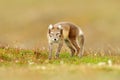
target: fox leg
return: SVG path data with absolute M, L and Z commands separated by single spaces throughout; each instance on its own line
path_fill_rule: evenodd
M 65 40 L 66 43 L 69 48 L 70 48 L 71 52 L 71 56 L 73 56 L 75 52 L 74 46 L 72 44 L 69 40 Z
M 53 46 L 50 42 L 49 47 L 49 56 L 48 57 L 50 61 L 52 57 L 52 46 Z
M 79 36 L 78 39 L 81 51 L 80 49 L 80 52 L 78 56 L 81 57 L 83 56 L 84 50 L 84 41 L 85 39 L 83 34 Z
M 58 46 L 56 54 L 56 58 L 60 57 L 59 56 L 59 54 L 63 45 L 63 41 L 59 43 Z
M 77 41 L 79 40 L 76 39 L 70 39 L 70 40 L 72 44 L 76 49 L 77 50 L 77 54 L 76 54 L 77 56 L 80 52 L 80 47 Z

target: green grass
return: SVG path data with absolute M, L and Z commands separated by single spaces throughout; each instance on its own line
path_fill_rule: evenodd
M 120 71 L 120 58 L 119 54 L 113 55 L 107 55 L 109 54 L 102 56 L 104 55 L 97 54 L 95 55 L 96 51 L 94 54 L 92 51 L 86 51 L 84 56 L 81 58 L 80 58 L 76 56 L 70 57 L 70 56 L 69 52 L 65 52 L 63 50 L 62 52 L 59 59 L 55 59 L 54 57 L 54 55 L 52 60 L 48 60 L 48 51 L 44 50 L 34 50 L 24 49 L 6 48 L 2 48 L 4 49 L 0 49 L 0 79 L 3 80 L 24 80 L 22 79 L 29 80 L 51 80 L 62 80 L 60 79 L 67 80 L 71 80 L 75 79 L 78 80 L 82 79 L 87 80 L 119 80 L 120 76 L 119 77 Z M 111 61 L 111 63 L 108 62 Z M 96 52 L 99 53 L 101 52 Z
M 105 62 L 103 63 L 108 64 L 108 61 L 111 60 L 112 62 L 112 64 L 120 64 L 120 62 L 119 58 L 120 58 L 119 54 L 117 55 L 118 54 L 114 55 L 107 55 L 109 54 L 102 56 L 104 55 L 99 54 L 96 54 L 92 52 L 93 53 L 86 54 L 86 53 L 85 51 L 86 56 L 85 54 L 82 58 L 80 58 L 77 56 L 75 56 L 71 57 L 69 53 L 70 52 L 62 52 L 60 55 L 59 59 L 55 59 L 54 56 L 54 54 L 52 60 L 48 60 L 48 51 L 44 50 L 31 50 L 27 49 L 29 50 L 22 49 L 8 48 L 9 49 L 3 48 L 5 49 L 0 49 L 0 62 L 1 62 L 0 64 L 1 66 L 7 63 L 9 64 L 7 65 L 13 64 L 20 65 L 18 64 L 22 65 L 37 64 L 59 64 L 57 65 L 62 64 L 73 64 L 77 65 L 82 64 L 97 64 L 101 62 Z

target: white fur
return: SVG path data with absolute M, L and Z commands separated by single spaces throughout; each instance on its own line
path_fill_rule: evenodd
M 83 33 L 81 29 L 79 27 L 79 35 L 83 35 Z
M 53 27 L 53 25 L 51 23 L 48 28 L 48 29 L 52 29 Z
M 60 25 L 57 26 L 59 27 L 57 28 L 62 29 L 62 26 Z

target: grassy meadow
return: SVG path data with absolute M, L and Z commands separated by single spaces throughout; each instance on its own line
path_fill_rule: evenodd
M 119 77 L 120 71 L 120 55 L 118 55 L 119 52 L 116 53 L 112 51 L 110 51 L 111 53 L 106 54 L 107 52 L 102 50 L 98 52 L 94 50 L 87 50 L 82 58 L 76 57 L 78 56 L 70 57 L 70 56 L 68 52 L 64 51 L 60 54 L 60 58 L 58 59 L 53 58 L 52 60 L 48 60 L 47 51 L 45 50 L 35 50 L 11 48 L 3 48 L 5 49 L 0 49 L 0 79 L 3 80 L 23 80 L 21 79 L 32 80 L 38 79 L 41 80 L 62 80 L 60 79 L 67 80 L 71 80 L 75 79 L 80 80 L 78 79 L 91 80 L 113 80 L 119 80 L 120 76 Z
M 0 0 L 0 80 L 24 80 L 22 79 L 29 80 L 74 80 L 72 79 L 81 80 L 119 80 L 120 78 L 120 30 L 120 1 L 118 0 L 71 0 L 67 1 L 63 0 L 49 0 L 51 1 L 45 0 Z M 67 21 L 72 22 L 80 26 L 83 31 L 85 35 L 85 48 L 84 57 L 80 58 L 76 56 L 70 57 L 70 52 L 65 45 L 61 52 L 59 59 L 55 59 L 53 55 L 53 60 L 48 60 L 48 46 L 46 32 L 47 34 L 47 29 L 49 24 L 54 24 L 63 21 Z

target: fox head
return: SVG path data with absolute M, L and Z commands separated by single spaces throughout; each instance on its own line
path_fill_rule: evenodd
M 50 41 L 55 42 L 55 43 L 60 41 L 62 36 L 62 32 L 63 30 L 61 25 L 55 26 L 54 27 L 51 23 L 48 28 L 49 30 L 49 37 Z

